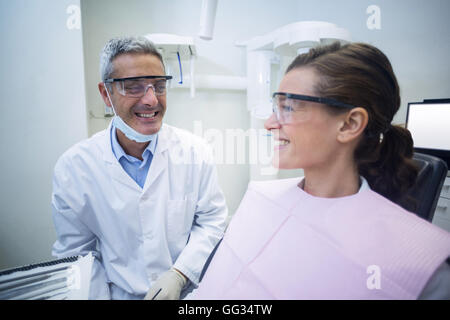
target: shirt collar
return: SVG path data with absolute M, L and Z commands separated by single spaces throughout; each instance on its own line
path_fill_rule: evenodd
M 140 160 L 136 158 L 125 153 L 125 152 L 122 147 L 117 140 L 116 129 L 114 125 L 112 125 L 111 128 L 111 144 L 113 153 L 118 161 L 123 157 L 124 157 L 130 162 L 140 161 Z M 150 153 L 153 155 L 155 152 L 156 147 L 158 138 L 158 133 L 155 137 L 155 139 L 151 140 L 147 147 L 145 149 L 142 154 L 143 162 L 144 164 L 148 158 Z
M 367 190 L 371 190 L 370 186 L 367 181 L 363 176 L 360 176 L 360 187 L 357 193 L 361 193 L 363 191 Z M 301 188 L 302 189 L 304 189 L 304 178 L 303 176 L 298 184 Z
M 359 190 L 358 193 L 359 193 L 366 190 L 371 190 L 370 186 L 367 181 L 364 177 L 360 176 L 361 185 Z

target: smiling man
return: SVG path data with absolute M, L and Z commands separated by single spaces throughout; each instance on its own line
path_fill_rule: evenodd
M 53 218 L 58 238 L 53 247 L 53 255 L 60 257 L 93 253 L 95 257 L 89 299 L 178 299 L 186 293 L 189 284 L 197 285 L 205 262 L 223 233 L 227 212 L 226 203 L 217 181 L 217 175 L 210 150 L 203 140 L 183 130 L 162 123 L 166 108 L 166 83 L 171 77 L 166 75 L 162 57 L 151 42 L 143 37 L 112 38 L 102 50 L 100 65 L 102 80 L 98 86 L 101 95 L 107 106 L 111 107 L 115 115 L 108 128 L 72 147 L 61 156 L 55 167 L 52 198 Z

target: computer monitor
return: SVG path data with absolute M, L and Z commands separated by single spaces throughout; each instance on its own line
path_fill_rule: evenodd
M 450 99 L 439 99 L 437 100 L 425 100 L 422 102 L 414 102 L 408 103 L 406 126 L 411 133 L 414 143 L 415 151 L 432 155 L 439 157 L 446 161 L 450 169 Z

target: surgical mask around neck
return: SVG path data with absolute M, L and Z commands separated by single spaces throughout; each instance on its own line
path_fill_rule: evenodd
M 135 130 L 124 122 L 122 118 L 120 118 L 116 112 L 109 94 L 109 92 L 105 84 L 105 88 L 115 116 L 114 117 L 112 121 L 113 121 L 113 126 L 117 129 L 118 129 L 129 139 L 139 143 L 143 143 L 148 142 L 152 140 L 156 137 L 156 134 L 146 135 L 140 133 Z

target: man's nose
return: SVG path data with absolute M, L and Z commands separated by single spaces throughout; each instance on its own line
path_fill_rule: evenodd
M 156 95 L 154 86 L 150 84 L 146 87 L 144 94 L 143 98 L 142 96 L 142 101 L 146 104 L 150 105 L 151 106 L 155 106 L 158 104 L 158 100 Z

